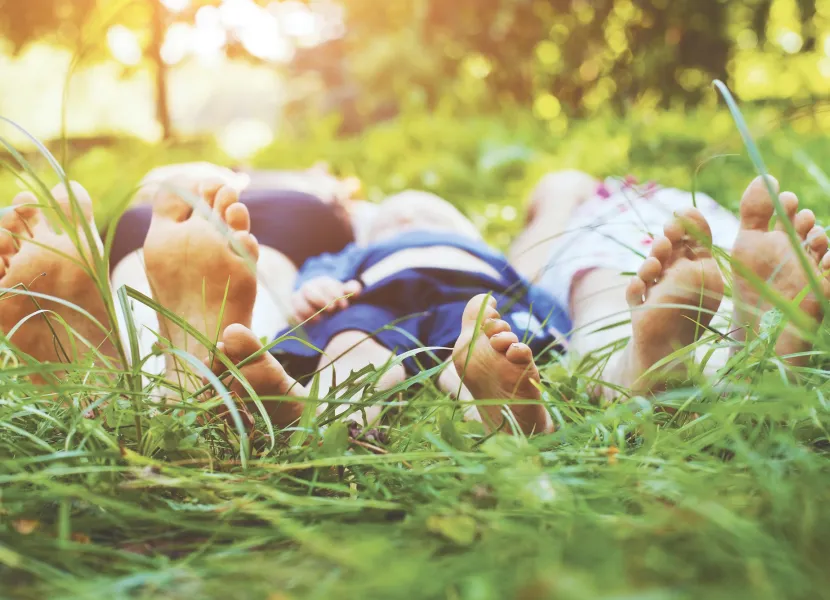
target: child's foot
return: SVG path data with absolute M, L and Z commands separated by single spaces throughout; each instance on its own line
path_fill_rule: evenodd
M 20 323 L 11 340 L 23 352 L 40 362 L 70 362 L 75 360 L 73 348 L 84 353 L 87 349 L 76 335 L 84 338 L 106 356 L 113 357 L 117 354 L 110 337 L 111 327 L 104 300 L 90 273 L 81 266 L 91 265 L 90 248 L 78 219 L 85 219 L 94 236 L 93 242 L 100 253 L 102 247 L 93 218 L 91 197 L 79 184 L 72 182 L 72 190 L 82 214 L 74 216 L 67 189 L 61 184 L 52 190 L 53 197 L 70 222 L 77 224 L 82 249 L 76 247 L 69 235 L 53 231 L 41 209 L 33 205 L 39 202 L 32 193 L 22 193 L 14 199 L 15 210 L 5 213 L 0 224 L 4 231 L 0 231 L 0 287 L 56 297 L 89 313 L 98 323 L 74 309 L 54 301 L 6 291 L 0 295 L 0 327 L 6 335 Z M 77 333 L 67 333 L 67 326 Z
M 275 357 L 266 352 L 239 370 L 263 402 L 270 418 L 277 427 L 284 428 L 296 423 L 302 415 L 304 408 L 304 402 L 277 401 L 273 399 L 287 397 L 306 398 L 306 390 L 287 374 Z M 239 324 L 234 324 L 227 327 L 222 334 L 222 339 L 217 345 L 217 352 L 226 356 L 235 366 L 263 348 L 261 342 L 249 328 Z M 241 399 L 249 396 L 238 380 L 233 379 L 227 389 Z M 227 370 L 222 362 L 208 357 L 204 362 L 218 376 Z M 247 407 L 253 412 L 253 407 Z
M 453 363 L 464 384 L 476 400 L 506 400 L 522 431 L 527 434 L 544 432 L 551 429 L 549 415 L 540 403 L 541 393 L 537 385 L 540 379 L 531 348 L 520 342 L 508 323 L 502 320 L 496 308 L 496 300 L 481 294 L 469 301 L 462 318 L 462 330 L 453 352 Z M 478 407 L 485 422 L 498 428 L 503 422 L 502 405 L 483 406 Z M 480 328 L 476 328 L 485 301 Z M 530 404 L 513 403 L 522 400 L 534 402 Z
M 197 195 L 210 206 L 214 218 L 227 225 L 231 233 L 224 234 L 175 192 L 161 190 L 154 199 L 153 218 L 144 247 L 144 255 L 148 277 L 155 301 L 183 319 L 210 340 L 216 340 L 225 327 L 235 322 L 250 327 L 257 287 L 256 274 L 230 243 L 233 238 L 253 262 L 257 261 L 259 250 L 258 243 L 250 231 L 250 216 L 246 207 L 238 201 L 238 194 L 232 188 L 216 185 L 202 185 Z M 202 361 L 207 357 L 209 350 L 190 336 L 176 324 L 160 315 L 161 333 L 173 347 L 190 353 Z M 175 380 L 176 374 L 188 369 L 171 354 L 166 357 L 168 378 Z M 188 389 L 194 386 L 195 381 L 179 382 Z
M 735 310 L 736 327 L 740 328 L 736 335 L 738 339 L 751 339 L 758 333 L 761 316 L 771 308 L 770 303 L 764 300 L 751 282 L 740 275 L 742 269 L 750 271 L 769 285 L 786 300 L 791 301 L 809 286 L 807 275 L 799 264 L 796 252 L 781 223 L 772 232 L 768 229 L 774 213 L 774 205 L 764 180 L 758 178 L 750 184 L 741 202 L 741 228 L 733 250 Z M 793 224 L 798 236 L 805 244 L 809 262 L 821 284 L 825 296 L 830 295 L 830 284 L 822 273 L 830 270 L 830 258 L 827 233 L 816 225 L 815 215 L 809 210 L 798 211 L 798 199 L 794 194 L 786 192 L 779 196 L 788 218 Z M 775 350 L 781 357 L 806 352 L 810 344 L 799 336 L 794 327 L 788 327 L 780 334 Z M 801 310 L 817 323 L 823 320 L 822 305 L 811 291 L 800 304 Z M 802 365 L 807 357 L 794 357 L 789 362 Z M 770 177 L 769 181 L 774 191 L 778 192 L 778 182 Z
M 710 253 L 711 233 L 708 223 L 698 210 L 690 209 L 670 222 L 664 229 L 665 236 L 654 239 L 651 256 L 646 260 L 627 289 L 627 299 L 632 311 L 632 338 L 620 359 L 618 376 L 613 378 L 616 384 L 630 388 L 636 393 L 647 391 L 663 383 L 666 374 L 646 373 L 656 364 L 678 350 L 695 342 L 706 330 L 723 297 L 724 283 L 716 262 Z

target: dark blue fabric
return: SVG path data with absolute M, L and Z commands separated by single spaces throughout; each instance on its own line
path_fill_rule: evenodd
M 315 196 L 291 190 L 246 190 L 241 193 L 240 200 L 248 208 L 251 219 L 251 232 L 263 246 L 272 248 L 282 253 L 299 268 L 309 258 L 328 252 L 338 252 L 355 240 L 348 216 L 342 207 L 324 202 Z M 152 220 L 152 207 L 148 205 L 132 207 L 124 213 L 117 223 L 110 256 L 110 268 L 112 269 L 129 254 L 143 247 Z
M 372 334 L 378 342 L 399 354 L 419 348 L 441 347 L 433 352 L 440 361 L 447 358 L 460 333 L 461 318 L 468 301 L 477 295 L 491 293 L 497 301 L 502 317 L 509 322 L 520 339 L 527 342 L 537 354 L 555 346 L 573 328 L 566 310 L 547 292 L 526 282 L 509 264 L 504 256 L 482 242 L 446 232 L 411 232 L 365 248 L 352 245 L 341 252 L 310 259 L 300 271 L 298 287 L 316 277 L 327 276 L 343 281 L 359 279 L 366 270 L 396 252 L 407 249 L 434 246 L 448 246 L 461 249 L 483 260 L 501 274 L 499 280 L 485 274 L 437 268 L 406 269 L 364 289 L 349 308 L 306 325 L 290 334 L 301 338 L 322 351 L 332 338 L 345 331 L 354 330 Z M 295 379 L 313 374 L 320 359 L 319 352 L 296 340 L 284 340 L 272 350 Z M 434 359 L 424 352 L 404 362 L 411 374 L 436 363 Z

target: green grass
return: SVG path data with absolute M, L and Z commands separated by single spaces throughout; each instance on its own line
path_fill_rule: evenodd
M 572 598 L 830 598 L 827 557 L 830 553 L 830 383 L 826 367 L 830 341 L 823 330 L 816 333 L 816 352 L 810 366 L 789 375 L 771 350 L 778 328 L 770 318 L 764 336 L 739 353 L 716 378 L 694 371 L 688 383 L 654 398 L 634 398 L 602 407 L 588 400 L 596 356 L 567 362 L 546 360 L 542 368 L 547 405 L 559 427 L 555 434 L 527 439 L 484 435 L 478 425 L 462 423 L 458 407 L 423 377 L 412 379 L 396 395 L 378 394 L 368 382 L 364 400 L 389 404 L 388 439 L 384 444 L 352 443 L 336 418 L 323 430 L 308 421 L 275 442 L 265 434 L 247 437 L 209 415 L 222 398 L 201 405 L 183 394 L 181 404 L 164 408 L 152 401 L 138 361 L 127 371 L 103 371 L 76 359 L 62 385 L 35 387 L 25 377 L 47 366 L 22 367 L 6 342 L 0 350 L 0 598 L 264 598 L 418 598 L 462 600 Z M 601 175 L 631 171 L 675 185 L 693 185 L 733 206 L 755 169 L 728 114 L 675 114 L 574 124 L 571 133 L 556 139 L 522 116 L 494 120 L 415 117 L 370 131 L 358 140 L 309 139 L 305 145 L 276 145 L 256 160 L 261 164 L 307 163 L 326 155 L 340 171 L 361 173 L 371 194 L 421 184 L 451 197 L 470 213 L 484 217 L 498 209 L 487 221 L 489 239 L 501 245 L 519 225 L 502 207 L 518 205 L 530 182 L 547 168 L 582 167 Z M 821 114 L 809 114 L 813 130 L 798 124 L 754 128 L 768 168 L 822 216 L 830 216 L 820 168 L 830 149 L 821 132 Z M 100 165 L 117 165 L 135 146 L 125 142 L 125 149 L 80 158 L 66 166 L 69 175 L 89 182 L 104 214 L 123 201 L 146 164 L 113 173 Z M 102 409 L 97 419 L 85 416 L 91 404 Z M 112 303 L 128 301 L 123 291 Z

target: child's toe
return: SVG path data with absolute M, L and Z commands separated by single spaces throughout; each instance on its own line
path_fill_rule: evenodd
M 509 332 L 511 331 L 511 326 L 506 321 L 499 319 L 490 319 L 483 324 L 483 331 L 487 337 L 492 337 L 497 334 Z
M 521 365 L 529 364 L 533 362 L 533 354 L 531 349 L 528 345 L 521 343 L 514 343 L 506 350 L 506 357 L 511 363 Z
M 644 299 L 647 289 L 646 283 L 639 277 L 634 277 L 628 286 L 626 292 L 626 296 L 629 306 L 638 306 L 644 304 Z
M 500 353 L 505 353 L 513 345 L 519 342 L 518 336 L 512 332 L 505 332 L 494 335 L 490 339 L 490 344 L 493 349 Z
M 501 317 L 496 309 L 497 305 L 496 299 L 487 294 L 481 294 L 470 300 L 465 309 L 462 318 L 462 322 L 476 322 L 482 315 L 484 322 L 488 319 L 497 319 Z

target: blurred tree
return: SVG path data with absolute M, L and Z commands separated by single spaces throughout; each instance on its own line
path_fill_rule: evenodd
M 815 22 L 817 11 L 817 0 L 796 0 L 800 23 L 802 31 L 803 45 L 800 52 L 811 52 L 815 50 L 817 42 L 817 32 Z M 774 0 L 749 0 L 753 7 L 753 14 L 751 26 L 758 39 L 762 44 L 767 41 L 767 28 Z
M 223 0 L 189 0 L 183 10 L 172 12 L 162 0 L 0 0 L 0 34 L 11 43 L 11 52 L 18 53 L 31 43 L 41 41 L 64 46 L 74 53 L 76 60 L 91 61 L 111 59 L 107 46 L 107 32 L 112 25 L 120 24 L 135 32 L 143 44 L 143 57 L 149 64 L 154 74 L 156 105 L 156 117 L 165 140 L 174 135 L 169 107 L 168 88 L 168 65 L 162 57 L 168 27 L 177 22 L 193 23 L 199 8 L 220 5 Z M 260 60 L 249 53 L 240 44 L 230 43 L 224 48 L 227 52 L 254 60 Z M 265 5 L 268 0 L 252 0 Z
M 699 102 L 714 77 L 728 81 L 727 67 L 735 46 L 728 30 L 730 14 L 726 0 L 698 0 L 678 3 L 668 0 L 443 0 L 398 0 L 389 3 L 372 0 L 349 0 L 347 7 L 346 66 L 376 102 L 389 100 L 389 94 L 396 94 L 399 103 L 420 88 L 429 106 L 458 92 L 458 82 L 471 79 L 483 80 L 489 93 L 482 95 L 485 103 L 511 102 L 530 105 L 542 94 L 572 114 L 584 114 L 608 104 L 622 110 L 627 104 L 650 94 L 664 107 L 676 101 L 689 105 Z M 810 0 L 801 0 L 806 16 Z

